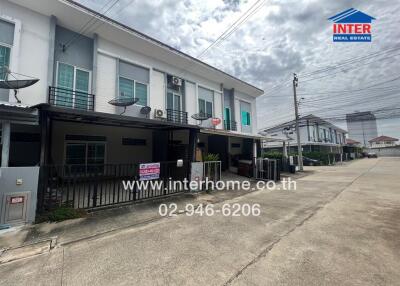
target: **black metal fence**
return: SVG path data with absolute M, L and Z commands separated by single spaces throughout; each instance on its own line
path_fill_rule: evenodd
M 237 131 L 237 125 L 236 121 L 234 121 L 224 120 L 224 126 L 225 130 L 236 131 Z
M 184 161 L 182 167 L 178 167 L 176 161 L 169 162 L 161 162 L 159 179 L 148 181 L 139 181 L 139 172 L 140 164 L 96 165 L 56 165 L 42 166 L 40 170 L 40 179 L 38 197 L 38 211 L 42 212 L 63 205 L 67 205 L 75 208 L 90 209 L 149 199 L 173 194 L 184 191 L 183 186 L 169 183 L 175 181 L 181 181 L 189 176 L 189 165 L 188 161 Z
M 167 113 L 167 121 L 184 124 L 188 124 L 188 113 L 184 111 L 175 110 L 171 109 L 166 109 Z
M 95 95 L 75 90 L 73 90 L 57 87 L 53 87 L 49 87 L 48 101 L 50 105 L 71 108 L 75 109 L 88 110 L 93 111 L 94 109 Z

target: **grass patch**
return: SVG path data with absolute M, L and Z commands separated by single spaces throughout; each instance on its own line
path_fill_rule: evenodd
M 36 219 L 36 223 L 44 222 L 48 221 L 53 222 L 60 222 L 66 220 L 72 219 L 81 218 L 86 216 L 86 211 L 82 209 L 75 209 L 69 206 L 63 205 L 45 213 L 38 215 Z

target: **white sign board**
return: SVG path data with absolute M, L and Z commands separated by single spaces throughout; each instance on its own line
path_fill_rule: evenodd
M 140 164 L 139 169 L 139 180 L 141 181 L 148 180 L 159 179 L 160 175 L 160 163 L 143 163 L 145 164 Z

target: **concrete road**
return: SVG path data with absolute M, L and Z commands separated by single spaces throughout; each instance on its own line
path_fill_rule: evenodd
M 259 203 L 261 207 L 261 216 L 224 217 L 221 213 L 210 217 L 180 215 L 133 228 L 128 228 L 112 234 L 59 247 L 45 254 L 5 264 L 0 266 L 0 285 L 7 285 L 400 285 L 400 158 L 363 159 L 344 166 L 315 168 L 315 174 L 297 180 L 297 191 L 259 191 L 237 198 L 229 203 Z

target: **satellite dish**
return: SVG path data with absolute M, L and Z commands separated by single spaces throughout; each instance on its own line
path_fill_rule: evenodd
M 116 98 L 109 101 L 108 103 L 114 106 L 120 107 L 124 107 L 124 110 L 120 115 L 124 114 L 126 111 L 126 107 L 129 106 L 130 106 L 138 102 L 139 100 L 139 98 L 129 98 L 119 97 L 121 98 Z
M 145 106 L 140 109 L 140 113 L 146 116 L 147 119 L 148 115 L 151 111 L 151 107 L 147 106 Z
M 200 123 L 200 124 L 205 120 L 209 119 L 210 118 L 212 117 L 208 114 L 206 114 L 202 112 L 199 113 L 193 114 L 191 117 L 196 120 L 201 122 Z
M 18 90 L 24 88 L 28 87 L 38 82 L 40 80 L 39 79 L 24 75 L 12 72 L 7 68 L 9 67 L 4 67 L 6 75 L 6 78 L 8 78 L 7 74 L 8 75 L 10 75 L 15 79 L 11 80 L 5 79 L 6 80 L 0 80 L 0 89 L 13 89 L 14 91 L 14 96 L 18 103 L 22 103 L 21 102 L 17 96 Z M 26 77 L 30 78 L 28 79 L 19 79 L 14 75 L 20 75 Z

